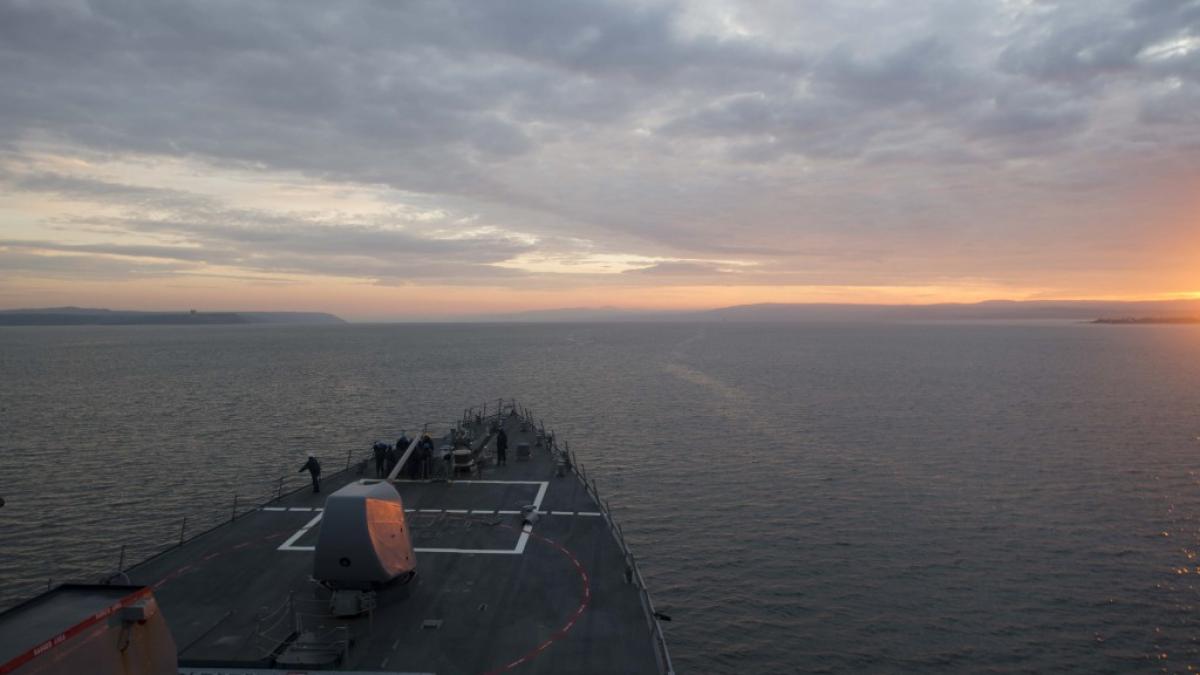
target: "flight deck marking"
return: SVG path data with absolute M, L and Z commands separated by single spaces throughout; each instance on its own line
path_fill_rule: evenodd
M 294 543 L 306 534 L 310 529 L 318 524 L 323 517 L 323 510 L 315 515 L 307 524 L 291 536 L 281 545 L 276 549 L 282 551 L 312 550 L 316 547 L 300 547 L 294 546 Z
M 493 549 L 429 548 L 412 548 L 415 553 L 493 554 L 498 555 L 519 555 L 524 554 L 533 526 L 526 524 L 522 528 L 516 544 L 513 549 Z M 315 551 L 315 545 L 296 545 L 297 541 L 320 522 L 323 516 L 323 507 L 308 508 L 304 507 L 291 507 L 289 511 L 316 511 L 315 517 L 297 531 L 276 549 L 280 551 L 294 552 L 298 551 L 307 552 Z M 551 513 L 540 509 L 549 487 L 549 481 L 464 480 L 454 482 L 461 483 L 535 485 L 539 487 L 532 506 L 538 514 L 545 515 Z M 516 510 L 419 509 L 405 508 L 406 514 L 415 512 L 437 514 L 443 513 L 461 515 L 472 513 L 486 515 L 496 514 L 505 515 L 514 515 L 522 513 Z M 421 483 L 427 481 L 397 480 L 392 482 Z
M 580 577 L 582 588 L 581 602 L 563 626 L 549 636 L 549 638 L 533 649 L 507 664 L 489 670 L 483 675 L 496 675 L 512 670 L 542 654 L 557 641 L 565 637 L 576 624 L 591 603 L 590 581 L 582 564 L 572 551 L 560 543 L 534 533 L 533 537 L 557 549 L 572 563 Z

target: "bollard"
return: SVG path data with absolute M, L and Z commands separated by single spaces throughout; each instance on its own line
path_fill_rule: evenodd
M 276 499 L 277 500 L 281 499 L 282 495 L 282 491 L 285 478 L 284 476 L 280 476 L 278 483 Z

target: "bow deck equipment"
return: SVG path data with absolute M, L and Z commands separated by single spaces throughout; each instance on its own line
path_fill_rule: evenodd
M 394 480 L 416 456 L 413 442 L 390 481 L 364 480 L 365 463 L 325 478 L 319 495 L 304 489 L 282 497 L 126 570 L 119 581 L 149 588 L 178 648 L 178 672 L 193 674 L 331 671 L 347 673 L 669 673 L 672 665 L 637 564 L 592 483 L 549 434 L 535 426 L 529 413 L 512 404 L 489 416 L 471 413 L 435 445 L 433 474 L 451 480 Z M 4 654 L 21 653 L 48 638 L 2 631 L 0 642 Z M 507 466 L 494 466 L 494 435 L 501 427 L 507 432 L 510 450 Z M 454 447 L 470 449 L 473 462 L 464 474 L 455 466 Z M 0 622 L 23 622 L 21 610 L 35 600 L 0 615 Z M 41 657 L 32 657 L 22 667 L 36 666 Z

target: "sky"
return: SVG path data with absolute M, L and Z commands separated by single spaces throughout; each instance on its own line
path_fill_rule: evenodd
M 0 308 L 70 305 L 130 309 L 309 310 L 362 319 L 396 319 L 573 307 L 697 309 L 758 302 L 962 302 L 992 299 L 1143 299 L 1200 297 L 1200 0 L 930 0 L 578 1 L 546 0 L 319 2 L 0 0 Z

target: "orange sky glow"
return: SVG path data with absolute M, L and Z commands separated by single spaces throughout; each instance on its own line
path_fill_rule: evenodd
M 666 3 L 647 13 L 620 2 L 558 8 L 552 35 L 527 21 L 514 41 L 500 4 L 465 5 L 457 22 L 428 7 L 407 7 L 405 17 L 376 6 L 340 5 L 324 13 L 244 11 L 199 33 L 185 13 L 157 17 L 98 3 L 86 12 L 48 3 L 15 8 L 9 20 L 28 36 L 0 75 L 0 87 L 22 95 L 0 120 L 0 308 L 75 306 L 152 310 L 319 310 L 358 320 L 432 319 L 565 308 L 679 311 L 755 303 L 925 303 L 1063 299 L 1200 299 L 1200 68 L 1200 40 L 1171 20 L 1115 2 L 1046 11 L 1035 3 L 978 2 L 951 14 L 939 2 L 873 3 L 820 12 L 805 3 Z M 66 50 L 54 29 L 92 38 Z M 1089 60 L 1094 52 L 1124 59 L 1098 71 Z

